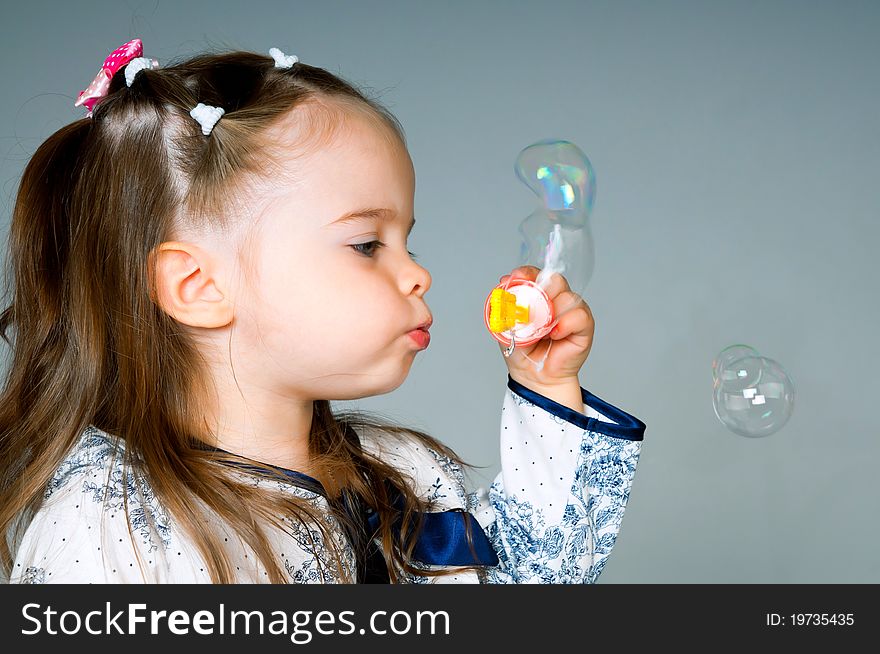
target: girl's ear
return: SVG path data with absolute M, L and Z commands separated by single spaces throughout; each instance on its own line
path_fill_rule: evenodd
M 233 303 L 226 287 L 226 279 L 218 274 L 223 270 L 208 251 L 194 244 L 177 241 L 167 241 L 157 246 L 151 254 L 151 263 L 155 266 L 156 294 L 154 299 L 163 310 L 179 322 L 190 326 L 209 328 L 226 326 L 232 322 L 234 311 Z

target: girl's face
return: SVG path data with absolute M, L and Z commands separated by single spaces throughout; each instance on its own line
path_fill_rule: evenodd
M 307 399 L 346 400 L 390 392 L 403 382 L 420 347 L 408 333 L 432 318 L 424 297 L 431 284 L 431 274 L 411 258 L 406 243 L 413 224 L 415 172 L 407 150 L 389 130 L 359 112 L 349 110 L 345 124 L 328 145 L 286 164 L 297 186 L 279 177 L 280 187 L 260 219 L 252 242 L 253 294 L 238 298 L 232 342 L 245 347 L 247 364 L 269 389 Z

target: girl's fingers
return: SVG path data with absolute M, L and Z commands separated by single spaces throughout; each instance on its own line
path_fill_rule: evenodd
M 554 298 L 552 302 L 554 314 L 561 317 L 570 312 L 581 309 L 586 306 L 586 313 L 590 314 L 589 309 L 581 296 L 569 290 L 561 292 Z
M 547 294 L 551 301 L 562 293 L 572 290 L 564 276 L 558 273 L 553 273 L 547 281 L 542 284 L 543 289 Z M 509 279 L 526 279 L 530 281 L 535 281 L 541 271 L 537 267 L 531 266 L 522 266 L 513 270 L 511 274 L 502 276 L 499 281 L 499 284 L 504 284 Z
M 559 316 L 557 324 L 550 333 L 551 340 L 559 340 L 574 334 L 590 334 L 594 328 L 594 320 L 589 307 L 585 301 L 575 293 L 569 291 L 560 295 L 554 303 L 554 308 Z
M 566 293 L 572 292 L 566 279 L 560 273 L 553 273 L 544 285 L 544 289 L 548 296 L 555 305 L 555 300 Z
M 586 301 L 579 295 L 569 290 L 567 290 L 560 293 L 554 298 L 553 303 L 554 312 L 558 315 L 562 315 L 572 311 L 576 307 L 584 309 L 586 314 L 592 319 L 592 313 Z
M 502 276 L 498 283 L 503 283 L 507 281 L 508 278 L 519 279 L 526 279 L 530 281 L 534 281 L 540 271 L 537 267 L 525 265 L 515 268 L 510 274 Z

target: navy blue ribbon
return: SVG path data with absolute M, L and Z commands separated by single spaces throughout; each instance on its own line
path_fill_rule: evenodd
M 478 565 L 493 566 L 498 565 L 499 560 L 488 538 L 474 516 L 468 512 L 457 510 L 448 510 L 439 512 L 419 512 L 422 517 L 422 525 L 412 554 L 413 558 L 428 564 L 461 566 L 466 565 Z M 367 522 L 371 531 L 375 533 L 379 526 L 379 515 L 370 509 Z M 467 539 L 467 527 L 465 521 L 469 519 L 474 548 L 472 552 Z M 398 494 L 393 504 L 402 513 L 404 502 L 402 496 Z M 402 515 L 399 515 L 392 527 L 396 534 L 400 534 Z

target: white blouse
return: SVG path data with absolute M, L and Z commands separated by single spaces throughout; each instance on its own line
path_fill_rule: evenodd
M 403 574 L 408 583 L 595 583 L 607 561 L 617 537 L 635 473 L 645 426 L 640 420 L 581 389 L 586 413 L 578 413 L 509 379 L 501 412 L 501 470 L 489 488 L 467 492 L 461 467 L 442 454 L 415 441 L 396 436 L 359 434 L 362 446 L 410 475 L 420 496 L 436 501 L 436 510 L 465 509 L 475 516 L 498 558 L 498 564 L 437 577 Z M 123 485 L 122 452 L 124 441 L 90 425 L 47 485 L 43 501 L 17 547 L 10 583 L 211 583 L 201 555 L 143 482 Z M 338 583 L 331 560 L 317 529 L 310 531 L 292 520 L 283 520 L 289 531 L 267 530 L 273 546 L 292 583 Z M 217 529 L 224 533 L 239 583 L 268 582 L 267 574 L 249 549 L 218 522 Z M 295 484 L 235 471 L 250 484 L 282 489 L 330 512 L 324 495 Z M 350 571 L 354 569 L 354 552 L 340 528 L 333 535 Z M 320 544 L 316 551 L 309 547 L 310 535 Z M 423 569 L 440 567 L 425 563 Z

